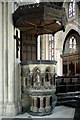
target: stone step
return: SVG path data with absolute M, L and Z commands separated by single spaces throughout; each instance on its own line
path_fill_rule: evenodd
M 2 118 L 2 120 L 34 120 L 31 118 Z

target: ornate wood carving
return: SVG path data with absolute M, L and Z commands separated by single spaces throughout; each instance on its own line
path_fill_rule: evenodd
M 68 53 L 61 55 L 61 56 L 63 60 L 63 74 L 66 75 L 79 75 L 80 73 L 80 68 L 79 70 L 80 66 L 80 53 L 76 53 L 78 52 L 74 53 Z
M 62 30 L 64 25 L 66 21 L 66 16 L 64 8 L 63 8 L 59 6 L 58 8 L 58 6 L 47 3 L 42 2 L 42 3 L 33 4 L 29 5 L 24 5 L 19 7 L 13 14 L 13 18 L 14 26 L 19 28 L 19 29 L 23 31 L 27 31 L 28 35 L 29 33 L 32 34 L 43 34 L 54 33 L 60 30 Z M 55 21 L 58 21 L 62 24 L 59 24 Z

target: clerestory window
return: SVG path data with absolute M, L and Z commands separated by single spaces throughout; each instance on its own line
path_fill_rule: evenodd
M 75 0 L 71 0 L 69 4 L 69 18 L 73 17 L 75 14 Z

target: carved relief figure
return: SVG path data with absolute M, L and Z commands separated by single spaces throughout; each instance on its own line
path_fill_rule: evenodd
M 50 71 L 50 67 L 47 67 L 45 73 L 45 79 L 48 84 L 49 82 L 49 86 L 51 82 L 51 77 L 52 79 Z
M 33 73 L 33 86 L 36 87 L 40 87 L 41 85 L 41 73 L 39 69 L 40 68 L 35 67 L 37 68 L 34 68 Z

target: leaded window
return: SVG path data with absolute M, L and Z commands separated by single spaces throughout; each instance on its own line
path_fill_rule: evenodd
M 74 16 L 75 14 L 75 0 L 71 0 L 69 4 L 69 18 Z
M 49 60 L 54 60 L 54 38 L 52 34 L 50 34 L 48 35 L 49 43 Z
M 70 37 L 69 43 L 70 53 L 72 53 L 76 51 L 76 39 L 73 35 L 72 37 Z

